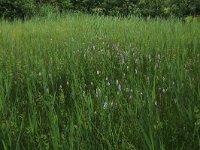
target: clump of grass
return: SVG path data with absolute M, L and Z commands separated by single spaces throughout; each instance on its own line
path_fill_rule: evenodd
M 0 30 L 0 148 L 4 149 L 88 149 L 200 149 L 200 143 L 200 119 L 200 85 L 199 81 L 200 67 L 200 27 L 200 23 L 185 24 L 175 19 L 164 20 L 160 19 L 150 19 L 146 21 L 140 18 L 119 19 L 110 17 L 100 17 L 76 14 L 78 15 L 69 15 L 57 18 L 40 19 L 36 18 L 25 22 L 16 21 L 12 23 L 1 21 Z

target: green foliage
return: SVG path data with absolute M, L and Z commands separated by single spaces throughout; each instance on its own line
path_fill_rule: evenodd
M 157 16 L 164 17 L 175 16 L 182 17 L 190 15 L 195 16 L 200 15 L 200 0 L 97 0 L 40 0 L 1 0 L 0 5 L 0 17 L 9 18 L 15 18 L 19 17 L 20 18 L 29 17 L 35 15 L 41 14 L 40 10 L 43 11 L 43 8 L 49 8 L 51 12 L 57 11 L 58 13 L 63 12 L 67 12 L 68 10 L 77 11 L 82 11 L 88 13 L 94 13 L 104 15 L 112 15 L 116 16 L 118 15 L 122 16 L 133 15 L 149 17 L 147 16 L 155 17 L 159 17 Z
M 34 15 L 49 14 L 46 12 L 54 12 L 59 13 L 66 10 L 71 8 L 71 4 L 69 0 L 38 0 L 40 1 L 34 0 L 1 0 L 0 3 L 0 17 L 2 17 L 6 19 L 12 20 L 16 18 L 20 18 L 23 19 L 32 17 Z M 50 10 L 47 10 L 48 9 Z
M 0 3 L 0 17 L 6 18 L 9 19 L 20 18 L 24 19 L 25 17 L 29 17 L 33 15 L 34 14 L 35 6 L 34 0 L 1 0 Z
M 34 18 L 24 22 L 18 20 L 11 23 L 4 21 L 0 21 L 0 145 L 0 149 L 87 149 L 114 149 L 118 150 L 131 149 L 141 150 L 146 149 L 165 150 L 178 149 L 200 149 L 200 84 L 199 80 L 200 68 L 200 25 L 197 21 L 190 24 L 172 18 L 167 20 L 156 18 L 147 20 L 135 17 L 125 18 L 89 16 L 78 13 L 73 15 L 68 15 L 55 18 Z
M 41 7 L 43 5 L 49 5 L 55 8 L 57 8 L 61 11 L 68 9 L 72 8 L 71 7 L 71 3 L 70 0 L 36 0 L 36 3 L 38 7 Z
M 193 16 L 187 16 L 186 18 L 185 16 L 185 21 L 187 22 L 191 22 L 189 23 L 193 22 Z
M 186 17 L 185 18 L 185 22 L 189 23 L 196 22 L 200 22 L 200 16 L 192 17 L 194 16 L 188 16 Z

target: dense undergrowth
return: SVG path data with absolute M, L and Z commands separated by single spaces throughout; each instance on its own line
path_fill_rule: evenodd
M 77 11 L 92 14 L 116 16 L 125 16 L 132 15 L 146 17 L 162 17 L 167 18 L 173 16 L 179 17 L 183 18 L 187 16 L 196 16 L 200 15 L 200 0 L 0 0 L 0 17 L 9 20 L 13 20 L 17 18 L 28 19 L 34 16 L 41 16 L 45 15 L 47 11 L 59 14 L 64 12 L 65 13 L 70 11 L 77 12 Z
M 2 20 L 0 24 L 0 140 L 0 149 L 153 149 L 200 149 L 200 144 L 200 64 L 200 23 L 184 23 L 175 19 L 164 20 L 160 19 L 154 19 L 144 20 L 139 18 L 119 19 L 111 17 L 97 17 L 77 14 L 57 18 L 39 19 L 35 18 L 25 22 L 17 21 L 10 23 Z

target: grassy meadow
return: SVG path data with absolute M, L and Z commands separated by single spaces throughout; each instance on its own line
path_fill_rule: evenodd
M 143 19 L 135 17 L 123 18 L 101 17 L 78 14 L 70 14 L 62 17 L 36 18 L 23 22 L 17 20 L 13 22 L 0 21 L 0 149 L 8 150 L 13 149 L 43 149 L 92 149 L 141 150 L 145 149 L 154 150 L 200 150 L 200 23 L 185 23 L 177 19 Z

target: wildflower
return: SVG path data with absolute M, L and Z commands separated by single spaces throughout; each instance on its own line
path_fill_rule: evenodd
M 155 71 L 158 67 L 158 64 L 156 63 L 154 67 Z
M 105 96 L 105 99 L 108 100 L 108 96 Z
M 47 87 L 46 92 L 49 93 L 49 88 L 48 89 Z
M 91 85 L 93 85 L 93 82 L 91 82 Z
M 167 90 L 163 88 L 162 91 L 164 94 Z
M 108 77 L 106 77 L 106 81 L 108 81 Z
M 177 99 L 175 98 L 172 100 L 176 103 L 177 103 Z
M 96 90 L 96 97 L 99 97 L 99 95 L 101 91 L 98 87 Z
M 158 54 L 158 60 L 160 60 L 161 56 L 162 55 Z
M 103 109 L 107 109 L 108 107 L 108 103 L 106 102 L 104 102 L 103 107 Z
M 60 85 L 59 88 L 62 89 L 62 85 Z
M 136 75 L 138 72 L 136 68 L 135 71 Z
M 84 90 L 83 92 L 83 97 L 87 96 L 86 95 L 86 92 Z
M 74 128 L 77 129 L 79 127 L 76 125 L 74 125 Z
M 129 66 L 127 66 L 127 71 L 129 71 Z
M 119 83 L 118 87 L 118 90 L 121 91 L 121 85 Z
M 155 105 L 157 106 L 157 101 L 155 101 Z
M 150 80 L 148 75 L 147 80 L 148 84 Z
M 116 79 L 116 85 L 120 84 L 119 83 L 118 79 L 117 81 Z
M 163 81 L 165 81 L 165 77 L 163 77 Z
M 67 81 L 67 85 L 69 85 L 69 81 Z
M 125 60 L 123 56 L 122 57 L 122 64 L 125 64 Z
M 139 62 L 139 60 L 137 58 L 135 61 L 135 64 L 138 64 Z
M 114 104 L 112 101 L 110 104 L 111 108 Z
M 108 82 L 107 85 L 110 86 L 110 82 Z
M 149 53 L 148 58 L 151 63 L 151 55 Z
M 98 89 L 96 89 L 96 97 L 98 97 L 99 96 Z
M 97 75 L 101 74 L 99 73 L 101 72 L 97 70 Z
M 116 44 L 115 48 L 116 46 L 116 51 L 119 51 L 119 46 L 118 48 Z
M 134 53 L 135 52 L 135 48 L 131 48 L 131 52 Z
M 40 71 L 39 74 L 40 77 L 42 75 Z

